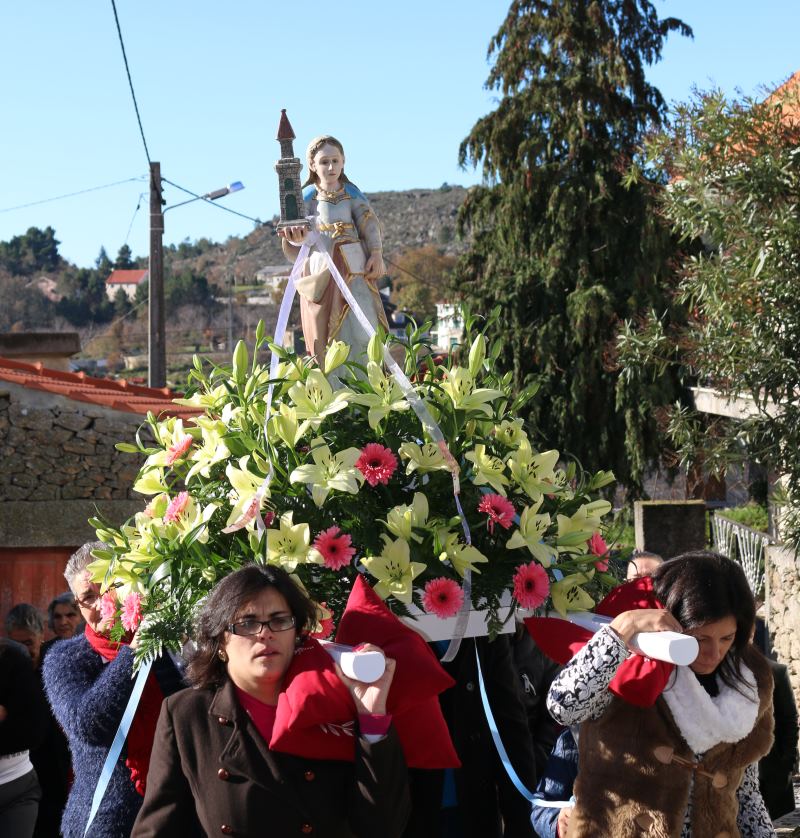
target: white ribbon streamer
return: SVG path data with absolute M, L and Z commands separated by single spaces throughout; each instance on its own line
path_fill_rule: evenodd
M 311 228 L 299 251 L 287 283 L 275 327 L 273 345 L 282 345 L 296 291 L 295 281 L 300 275 L 311 248 L 315 245 L 325 258 L 331 275 L 356 319 L 369 339 L 377 333 L 336 266 L 327 247 L 327 241 L 314 227 L 314 220 L 310 218 Z M 441 429 L 403 371 L 391 355 L 385 345 L 383 351 L 384 362 L 431 439 L 436 442 L 448 466 L 452 476 L 454 498 L 467 544 L 471 544 L 471 533 L 460 502 L 459 466 L 449 449 Z M 271 355 L 267 401 L 264 425 L 264 434 L 267 441 L 266 453 L 269 464 L 268 473 L 256 494 L 254 502 L 256 524 L 260 533 L 264 534 L 266 529 L 260 510 L 261 502 L 266 494 L 274 476 L 274 470 L 268 439 L 268 424 L 270 420 L 274 381 L 279 361 L 278 355 L 273 351 Z M 463 579 L 464 598 L 454 630 L 454 637 L 441 660 L 445 662 L 451 661 L 457 652 L 467 625 L 471 602 L 471 570 L 466 568 Z

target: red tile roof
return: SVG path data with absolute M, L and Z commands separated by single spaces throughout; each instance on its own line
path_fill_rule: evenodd
M 148 278 L 149 271 L 146 269 L 114 269 L 106 281 L 106 284 L 138 284 Z
M 200 412 L 197 408 L 174 404 L 172 400 L 177 395 L 167 388 L 159 389 L 133 385 L 125 381 L 91 377 L 83 373 L 70 373 L 46 368 L 41 363 L 31 364 L 0 357 L 0 382 L 9 382 L 28 388 L 56 394 L 71 399 L 143 416 L 150 410 L 156 415 L 163 414 L 187 418 L 195 416 Z
M 797 121 L 800 116 L 800 71 L 797 71 L 785 82 L 773 91 L 766 100 L 767 103 L 781 103 L 783 106 L 783 116 L 786 121 Z

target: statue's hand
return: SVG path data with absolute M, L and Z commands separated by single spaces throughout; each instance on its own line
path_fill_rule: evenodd
M 383 258 L 381 252 L 375 252 L 370 255 L 366 262 L 365 268 L 366 278 L 369 279 L 378 279 L 386 273 Z
M 288 227 L 284 227 L 277 230 L 277 234 L 285 239 L 290 243 L 297 246 L 302 245 L 308 234 L 310 228 L 306 225 L 295 225 Z

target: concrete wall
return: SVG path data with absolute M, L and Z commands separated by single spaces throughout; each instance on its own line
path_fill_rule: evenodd
M 779 662 L 787 665 L 798 706 L 800 706 L 800 557 L 789 549 L 781 545 L 767 546 L 767 554 L 765 580 L 765 616 L 771 637 L 772 647 Z

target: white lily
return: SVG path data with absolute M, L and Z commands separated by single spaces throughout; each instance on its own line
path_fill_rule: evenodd
M 390 510 L 387 516 L 386 525 L 391 533 L 407 541 L 414 540 L 421 543 L 422 538 L 413 532 L 414 528 L 422 528 L 426 525 L 429 512 L 428 500 L 422 492 L 416 492 L 411 505 L 399 505 Z
M 307 463 L 299 466 L 292 471 L 289 478 L 291 483 L 304 483 L 310 486 L 313 500 L 318 507 L 322 506 L 330 491 L 337 490 L 356 495 L 363 480 L 363 475 L 354 467 L 362 452 L 352 447 L 334 454 L 320 437 L 312 443 L 311 453 L 314 463 Z
M 543 567 L 549 567 L 558 555 L 558 551 L 543 541 L 544 535 L 551 524 L 550 514 L 537 514 L 543 500 L 541 496 L 539 500 L 531 506 L 527 506 L 521 513 L 519 527 L 511 536 L 505 545 L 507 549 L 527 548 Z
M 377 430 L 381 421 L 392 411 L 404 411 L 410 409 L 410 404 L 404 397 L 402 390 L 393 377 L 385 375 L 380 365 L 370 360 L 367 366 L 367 374 L 369 382 L 374 392 L 354 395 L 352 401 L 369 408 L 368 413 L 368 423 L 373 430 Z
M 466 368 L 456 366 L 448 371 L 446 379 L 441 385 L 442 390 L 449 396 L 454 408 L 467 411 L 480 411 L 491 417 L 492 409 L 487 403 L 503 395 L 502 391 L 486 388 L 474 388 L 474 378 Z
M 327 416 L 344 409 L 355 394 L 347 388 L 341 388 L 334 391 L 324 374 L 318 369 L 314 369 L 309 373 L 305 382 L 296 382 L 289 390 L 289 396 L 295 405 L 298 419 L 309 419 L 313 428 L 318 428 Z
M 230 452 L 222 437 L 227 429 L 223 422 L 207 417 L 199 416 L 194 421 L 201 431 L 202 444 L 195 449 L 189 459 L 194 463 L 185 477 L 187 484 L 197 473 L 208 479 L 211 466 L 230 458 Z

